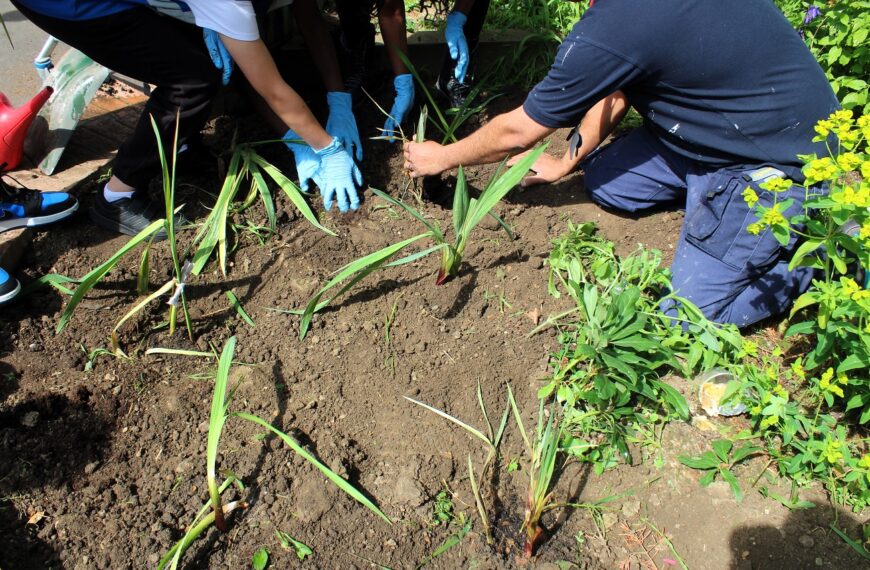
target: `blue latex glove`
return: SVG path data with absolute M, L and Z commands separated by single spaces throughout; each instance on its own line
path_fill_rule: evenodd
M 331 209 L 332 203 L 336 199 L 340 212 L 345 213 L 349 209 L 357 210 L 359 206 L 359 199 L 357 194 L 356 185 L 362 185 L 362 177 L 351 156 L 346 150 L 338 138 L 334 137 L 330 145 L 315 152 L 320 160 L 320 167 L 313 177 L 320 188 L 326 210 Z
M 414 89 L 413 76 L 410 74 L 404 74 L 394 77 L 394 84 L 396 95 L 390 113 L 384 125 L 384 136 L 395 136 L 396 131 L 413 104 L 415 93 Z M 396 141 L 392 140 L 389 142 L 393 143 Z
M 448 14 L 446 21 L 445 38 L 448 46 L 450 57 L 457 61 L 454 73 L 456 78 L 460 83 L 464 83 L 469 63 L 469 48 L 463 30 L 463 28 L 467 20 L 467 16 L 463 13 L 454 11 Z
M 222 72 L 222 82 L 224 86 L 228 85 L 233 68 L 233 62 L 229 53 L 220 38 L 220 35 L 215 31 L 207 28 L 203 30 L 204 40 L 209 54 L 216 68 Z
M 287 131 L 283 138 L 287 147 L 293 152 L 300 183 L 300 187 L 303 191 L 308 192 L 310 179 L 320 186 L 320 182 L 316 177 L 316 173 L 320 168 L 321 162 L 315 151 L 308 145 L 303 142 L 285 142 L 291 140 L 302 140 L 292 129 Z
M 353 154 L 353 147 L 356 146 L 356 159 L 361 161 L 363 157 L 362 147 L 356 121 L 352 109 L 352 98 L 350 93 L 344 92 L 327 92 L 327 101 L 329 108 L 329 114 L 325 130 L 331 135 L 338 138 L 349 154 Z

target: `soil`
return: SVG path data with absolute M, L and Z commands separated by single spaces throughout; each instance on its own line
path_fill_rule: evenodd
M 551 186 L 514 192 L 497 210 L 518 234 L 514 242 L 489 220 L 478 229 L 459 277 L 435 287 L 436 258 L 375 273 L 317 317 L 305 342 L 297 339 L 298 318 L 272 309 L 300 309 L 331 272 L 354 258 L 419 232 L 417 224 L 369 195 L 356 215 L 323 214 L 322 220 L 340 235 L 333 239 L 304 222 L 282 198 L 278 234 L 262 246 L 251 233 L 239 232 L 226 277 L 213 270 L 188 285 L 195 340 L 164 330 L 165 305 L 154 304 L 121 330 L 121 343 L 130 359 L 88 353 L 109 346 L 108 336 L 115 323 L 134 305 L 138 255 L 129 256 L 82 303 L 65 332 L 53 332 L 66 299 L 54 290 L 38 289 L 0 315 L 0 569 L 152 568 L 180 536 L 205 500 L 205 448 L 214 361 L 180 356 L 146 356 L 147 347 L 221 348 L 232 334 L 239 338 L 233 380 L 243 380 L 231 410 L 253 412 L 292 434 L 328 465 L 372 497 L 395 522 L 390 526 L 329 484 L 318 471 L 256 426 L 231 417 L 222 440 L 218 466 L 239 475 L 247 490 L 235 494 L 250 506 L 232 515 L 226 535 L 212 529 L 195 543 L 184 560 L 185 568 L 248 568 L 258 547 L 270 550 L 272 568 L 415 568 L 462 527 L 434 522 L 435 497 L 446 488 L 453 493 L 454 510 L 475 521 L 468 535 L 428 564 L 434 568 L 679 568 L 679 557 L 692 569 L 856 568 L 867 565 L 828 528 L 832 521 L 855 537 L 862 519 L 829 504 L 818 488 L 801 492 L 818 507 L 794 512 L 752 490 L 740 505 L 721 481 L 702 489 L 698 473 L 677 464 L 676 456 L 704 451 L 720 429 L 739 429 L 742 418 L 673 423 L 661 433 L 661 449 L 636 447 L 635 463 L 597 475 L 584 465 L 570 463 L 558 472 L 555 502 L 588 503 L 617 495 L 597 518 L 586 508 L 558 508 L 544 515 L 545 535 L 534 561 L 523 560 L 520 528 L 529 473 L 517 427 L 510 421 L 499 462 L 483 490 L 493 528 L 493 545 L 486 542 L 466 475 L 469 455 L 478 474 L 487 455 L 482 443 L 463 430 L 404 398 L 415 398 L 483 429 L 476 393 L 479 381 L 490 418 L 497 422 L 506 406 L 506 385 L 513 387 L 527 427 L 536 424 L 537 392 L 557 343 L 551 333 L 526 336 L 540 316 L 557 312 L 564 302 L 548 296 L 546 263 L 550 241 L 566 229 L 566 221 L 594 221 L 623 254 L 640 244 L 662 250 L 668 263 L 683 216 L 676 211 L 631 218 L 607 212 L 588 202 L 579 173 Z M 82 192 L 83 209 L 77 218 L 38 235 L 17 273 L 26 283 L 47 272 L 81 277 L 126 241 L 90 225 L 85 213 L 96 184 Z M 364 168 L 368 183 L 401 198 L 404 184 L 400 146 L 368 140 Z M 194 215 L 202 213 L 219 187 L 219 166 L 180 177 L 179 194 Z M 428 183 L 421 210 L 448 228 L 451 174 Z M 204 141 L 211 150 L 225 149 L 237 125 L 240 140 L 264 128 L 251 116 L 237 123 L 225 118 L 215 122 Z M 761 458 L 736 469 L 746 489 L 755 481 L 787 496 Z M 314 555 L 303 562 L 277 544 L 276 528 L 311 546 Z M 154 247 L 151 278 L 156 287 L 170 277 L 166 243 Z M 223 292 L 233 290 L 257 325 L 250 327 L 230 308 Z M 478 122 L 523 100 L 518 92 L 496 100 Z M 372 134 L 383 119 L 371 110 L 361 112 L 361 132 Z M 468 168 L 471 185 L 482 188 L 494 167 Z M 285 151 L 270 148 L 269 158 L 292 173 Z M 565 132 L 555 133 L 551 152 L 565 151 Z M 675 378 L 692 403 L 698 387 Z M 519 470 L 506 469 L 517 458 Z

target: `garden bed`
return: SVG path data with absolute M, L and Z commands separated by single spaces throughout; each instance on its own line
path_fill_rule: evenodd
M 496 424 L 507 404 L 506 384 L 512 387 L 527 427 L 537 422 L 537 391 L 550 372 L 550 354 L 558 348 L 553 331 L 526 336 L 541 319 L 564 308 L 565 301 L 548 295 L 546 266 L 551 240 L 566 230 L 567 220 L 594 221 L 623 254 L 640 244 L 662 250 L 669 264 L 683 215 L 668 211 L 638 218 L 607 213 L 589 202 L 577 173 L 552 186 L 514 192 L 496 209 L 519 237 L 511 242 L 495 222 L 484 222 L 475 235 L 459 277 L 435 287 L 435 258 L 377 272 L 316 317 L 305 341 L 297 339 L 299 318 L 270 309 L 300 309 L 333 271 L 354 259 L 419 231 L 411 218 L 368 193 L 358 214 L 325 213 L 320 221 L 340 235 L 335 239 L 316 230 L 279 198 L 279 233 L 262 245 L 252 233 L 240 232 L 226 279 L 212 269 L 187 287 L 196 341 L 155 328 L 166 316 L 156 304 L 121 329 L 120 342 L 130 360 L 103 354 L 112 326 L 134 305 L 138 255 L 132 255 L 85 299 L 62 334 L 53 332 L 66 298 L 45 288 L 2 310 L 0 331 L 0 568 L 154 568 L 206 500 L 205 454 L 211 396 L 213 361 L 181 356 L 145 356 L 146 348 L 220 349 L 232 334 L 238 339 L 234 379 L 244 379 L 231 408 L 257 414 L 293 435 L 331 468 L 363 490 L 395 521 L 391 527 L 328 483 L 319 472 L 261 429 L 230 420 L 217 463 L 243 480 L 248 508 L 232 515 L 226 535 L 211 529 L 184 558 L 186 568 L 247 568 L 256 549 L 267 547 L 274 568 L 415 568 L 456 537 L 456 544 L 429 562 L 437 568 L 508 568 L 525 566 L 520 529 L 530 473 L 515 422 L 509 421 L 499 463 L 482 491 L 493 527 L 493 545 L 485 541 L 467 475 L 467 457 L 482 466 L 487 449 L 467 432 L 404 399 L 417 399 L 483 429 L 477 394 L 478 381 L 490 417 Z M 598 475 L 576 462 L 559 471 L 555 499 L 587 506 L 552 510 L 544 516 L 545 536 L 533 565 L 542 568 L 678 568 L 682 559 L 689 568 L 858 568 L 862 560 L 827 528 L 834 521 L 857 537 L 857 518 L 831 508 L 820 491 L 803 494 L 819 506 L 794 512 L 749 490 L 754 481 L 786 497 L 758 458 L 736 468 L 748 497 L 738 505 L 726 483 L 698 486 L 699 473 L 677 463 L 678 454 L 699 454 L 718 433 L 710 421 L 672 424 L 632 449 L 635 462 Z M 21 265 L 27 279 L 50 272 L 80 277 L 121 247 L 126 240 L 94 228 L 84 215 L 39 235 Z M 367 141 L 365 172 L 369 184 L 401 198 L 404 184 L 400 146 Z M 201 214 L 212 199 L 194 187 L 218 191 L 218 168 L 179 178 L 179 200 Z M 428 182 L 422 213 L 449 227 L 452 175 Z M 314 554 L 303 562 L 277 543 L 276 528 L 309 545 Z M 161 283 L 172 274 L 164 243 L 153 250 L 152 282 Z M 204 141 L 213 149 L 226 148 L 233 125 L 223 118 Z M 224 291 L 233 290 L 257 326 L 251 328 L 227 303 Z M 471 186 L 481 189 L 495 168 L 468 168 Z M 492 103 L 489 116 L 522 102 L 520 92 Z M 370 133 L 383 121 L 374 111 L 361 114 L 361 132 Z M 696 386 L 675 377 L 671 381 L 695 407 Z M 277 164 L 292 171 L 282 148 L 268 151 Z M 565 132 L 557 132 L 550 152 L 564 152 Z M 739 429 L 744 419 L 715 420 L 719 427 Z M 90 191 L 83 196 L 83 212 L 92 200 Z

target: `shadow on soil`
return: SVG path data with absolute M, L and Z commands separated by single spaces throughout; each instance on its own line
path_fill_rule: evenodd
M 821 504 L 812 509 L 792 511 L 783 526 L 762 525 L 739 528 L 733 532 L 730 539 L 731 559 L 727 567 L 732 570 L 751 570 L 755 568 L 867 568 L 869 563 L 832 531 L 831 527 L 835 526 L 858 543 L 862 535 L 861 524 L 846 511 Z
M 88 465 L 100 461 L 113 425 L 96 412 L 90 401 L 92 394 L 82 386 L 72 398 L 63 395 L 53 394 L 26 400 L 9 407 L 1 405 L 18 387 L 18 372 L 8 364 L 0 363 L 0 474 L 0 568 L 41 569 L 59 567 L 57 553 L 39 537 L 39 530 L 46 524 L 38 525 L 44 514 L 27 511 L 25 505 L 33 502 L 28 495 L 45 486 L 75 488 Z

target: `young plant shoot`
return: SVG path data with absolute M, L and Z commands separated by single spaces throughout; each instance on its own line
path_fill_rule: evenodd
M 425 232 L 367 255 L 344 266 L 315 294 L 301 313 L 300 340 L 305 338 L 313 315 L 323 309 L 369 274 L 383 267 L 397 266 L 413 262 L 438 251 L 442 251 L 442 262 L 436 278 L 436 285 L 443 284 L 447 279 L 457 274 L 473 230 L 523 177 L 546 148 L 546 144 L 538 147 L 505 172 L 500 168 L 478 198 L 470 198 L 463 168 L 459 167 L 454 201 L 453 218 L 454 239 L 448 242 L 438 224 L 427 221 L 419 211 L 402 201 L 394 198 L 377 189 L 371 189 L 375 195 L 406 211 L 426 228 Z M 400 252 L 411 245 L 425 239 L 435 242 L 430 247 L 394 261 L 389 261 Z M 339 284 L 343 284 L 339 290 L 322 302 L 323 297 Z

